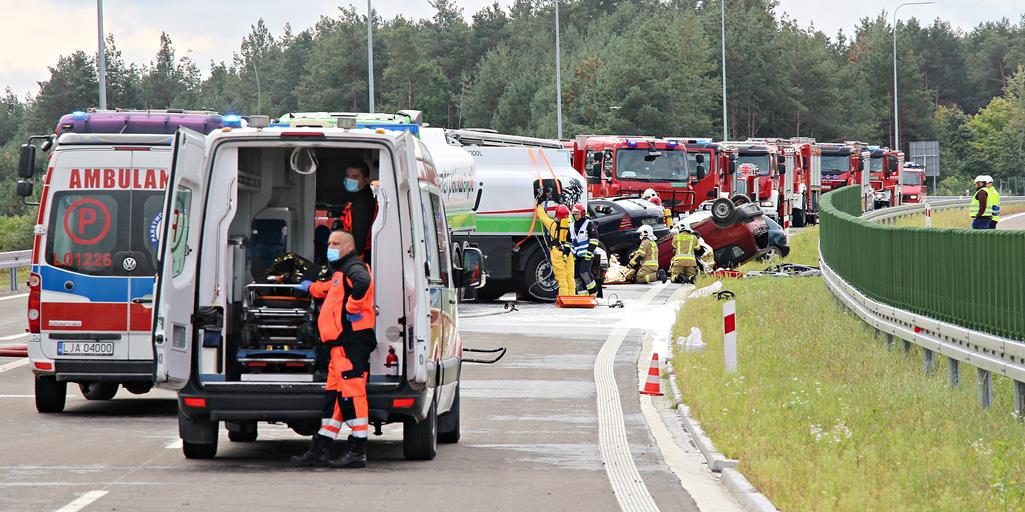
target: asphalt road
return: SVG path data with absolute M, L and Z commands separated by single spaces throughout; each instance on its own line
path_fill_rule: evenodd
M 306 449 L 308 440 L 283 427 L 261 424 L 257 443 L 231 443 L 223 431 L 217 459 L 191 462 L 180 454 L 173 395 L 161 390 L 137 397 L 123 390 L 110 402 L 89 402 L 71 385 L 66 412 L 52 416 L 35 413 L 30 369 L 13 358 L 0 358 L 0 511 L 248 510 L 323 510 L 353 507 L 374 509 L 385 506 L 418 511 L 447 510 L 620 510 L 624 492 L 648 493 L 649 510 L 678 511 L 739 509 L 680 432 L 666 400 L 638 397 L 638 360 L 646 370 L 653 333 L 653 311 L 671 315 L 676 306 L 668 302 L 678 285 L 617 287 L 626 307 L 560 311 L 549 305 L 523 304 L 513 313 L 463 319 L 463 344 L 470 347 L 508 346 L 509 354 L 496 366 L 466 365 L 462 383 L 462 441 L 456 445 L 441 445 L 435 461 L 413 463 L 402 458 L 401 426 L 387 426 L 383 436 L 370 438 L 367 470 L 294 469 L 285 459 Z M 24 297 L 0 301 L 0 340 L 11 339 L 23 329 Z M 461 310 L 466 317 L 500 311 L 499 304 L 466 305 Z M 604 380 L 598 369 L 607 364 L 615 381 Z M 647 291 L 650 305 L 638 306 Z
M 998 224 L 998 229 L 1003 230 L 1025 230 L 1025 214 L 1016 214 L 1002 219 Z

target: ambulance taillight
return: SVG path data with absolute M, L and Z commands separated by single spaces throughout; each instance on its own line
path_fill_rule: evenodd
M 40 286 L 41 282 L 39 274 L 31 273 L 29 277 L 29 291 L 27 316 L 28 322 L 29 332 L 33 334 L 40 334 Z

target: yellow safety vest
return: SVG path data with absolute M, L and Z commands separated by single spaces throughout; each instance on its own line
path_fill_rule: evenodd
M 988 202 L 992 209 L 992 221 L 1000 221 L 1000 216 L 1001 198 L 999 192 L 992 186 L 986 187 L 988 195 Z
M 993 206 L 992 197 L 988 188 L 989 187 L 983 187 L 976 192 L 972 199 L 969 215 L 970 218 L 975 218 L 979 210 L 979 204 L 978 193 L 981 191 L 987 191 L 987 204 L 982 216 L 985 217 L 993 217 Z
M 676 235 L 674 239 L 674 252 L 673 261 L 676 262 L 682 261 L 689 262 L 697 262 L 693 251 L 697 241 L 695 236 L 690 233 L 683 232 Z

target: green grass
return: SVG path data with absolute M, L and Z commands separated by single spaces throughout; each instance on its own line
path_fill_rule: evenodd
M 962 387 L 951 391 L 946 384 L 946 359 L 936 356 L 938 372 L 926 377 L 917 350 L 907 357 L 899 350 L 887 351 L 857 316 L 841 312 L 820 278 L 753 278 L 723 283 L 737 294 L 739 373 L 726 377 L 722 368 L 721 303 L 710 297 L 688 300 L 680 312 L 673 337 L 687 334 L 692 326 L 701 328 L 707 347 L 702 353 L 677 352 L 674 361 L 683 398 L 719 449 L 729 457 L 738 458 L 742 472 L 781 509 L 842 511 L 891 510 L 1025 510 L 1025 425 L 1012 415 L 1011 381 L 994 377 L 995 401 L 988 411 L 977 404 L 975 369 L 962 365 Z M 812 263 L 816 262 L 817 227 L 793 236 L 790 261 Z
M 947 210 L 938 210 L 932 212 L 932 228 L 959 228 L 970 229 L 972 220 L 968 218 L 967 210 L 963 209 L 951 209 Z M 894 226 L 905 227 L 924 227 L 924 214 L 915 214 L 895 220 Z M 1003 217 L 1018 213 L 1025 212 L 1025 204 L 1009 204 L 1001 208 Z M 966 207 L 970 200 L 966 199 Z

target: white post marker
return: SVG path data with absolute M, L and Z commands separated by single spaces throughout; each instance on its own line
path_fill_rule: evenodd
M 737 344 L 736 321 L 736 303 L 734 299 L 723 303 L 724 355 L 724 369 L 726 373 L 735 373 L 737 370 Z
M 931 220 L 931 215 L 932 211 L 930 206 L 929 203 L 925 203 L 925 226 L 926 228 L 930 228 L 932 223 Z

